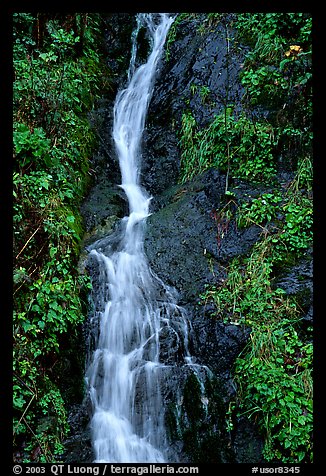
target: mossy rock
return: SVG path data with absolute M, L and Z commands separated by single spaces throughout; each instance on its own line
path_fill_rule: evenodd
M 226 429 L 226 424 L 225 420 L 226 410 L 220 391 L 222 385 L 220 381 L 214 378 L 212 379 L 207 378 L 203 386 L 196 375 L 193 371 L 187 378 L 184 385 L 182 397 L 176 406 L 170 405 L 167 417 L 167 421 L 170 432 L 170 437 L 173 442 L 181 440 L 183 444 L 183 450 L 188 456 L 191 461 L 197 462 L 222 463 L 231 462 L 235 459 L 230 447 L 229 436 Z

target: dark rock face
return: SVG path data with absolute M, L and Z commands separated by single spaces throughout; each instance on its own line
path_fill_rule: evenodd
M 220 112 L 227 103 L 237 104 L 241 98 L 243 90 L 239 82 L 238 74 L 241 68 L 241 63 L 243 59 L 244 49 L 234 43 L 231 38 L 235 34 L 230 25 L 232 15 L 225 18 L 211 28 L 207 27 L 201 32 L 200 28 L 205 24 L 205 15 L 196 14 L 195 18 L 183 21 L 178 28 L 178 34 L 176 39 L 169 48 L 169 60 L 162 64 L 160 75 L 156 80 L 155 91 L 149 112 L 149 122 L 153 118 L 153 114 L 156 109 L 160 109 L 162 117 L 171 117 L 171 113 L 180 119 L 185 106 L 189 105 L 194 113 L 198 124 L 203 125 L 207 124 L 216 113 Z
M 310 251 L 310 255 L 300 260 L 300 262 L 294 266 L 290 267 L 282 273 L 274 285 L 281 288 L 290 296 L 295 296 L 297 301 L 301 308 L 304 316 L 303 319 L 308 325 L 313 323 L 313 308 L 312 304 L 313 300 L 313 264 L 312 251 Z
M 85 401 L 83 404 L 73 406 L 70 411 L 68 421 L 71 431 L 70 430 L 71 435 L 65 442 L 64 463 L 92 463 L 93 459 L 93 452 L 91 444 L 91 438 L 89 425 L 90 411 L 86 407 Z
M 236 358 L 245 345 L 250 334 L 250 328 L 227 324 L 217 320 L 209 308 L 198 304 L 198 298 L 205 289 L 205 285 L 221 283 L 226 277 L 226 265 L 234 257 L 246 254 L 259 238 L 261 230 L 255 226 L 241 230 L 237 229 L 234 220 L 230 220 L 223 236 L 218 238 L 218 230 L 213 211 L 220 208 L 226 203 L 224 193 L 225 177 L 216 170 L 210 169 L 190 183 L 173 186 L 156 199 L 157 210 L 147 219 L 147 231 L 145 241 L 145 250 L 151 267 L 165 283 L 177 289 L 179 296 L 179 303 L 187 309 L 191 325 L 191 352 L 196 363 L 208 366 L 219 383 L 208 400 L 221 403 L 202 418 L 201 423 L 194 425 L 183 403 L 180 410 L 181 414 L 182 439 L 186 453 L 191 454 L 194 462 L 233 462 L 235 457 L 234 449 L 230 450 L 230 437 L 225 431 L 225 418 L 226 406 L 231 398 L 235 398 L 236 390 L 232 375 L 232 368 Z
M 127 210 L 125 197 L 121 190 L 118 186 L 121 182 L 119 166 L 112 138 L 113 114 L 113 105 L 117 91 L 124 86 L 131 53 L 131 34 L 135 24 L 135 18 L 133 14 L 125 13 L 110 14 L 103 20 L 106 26 L 104 33 L 108 58 L 107 62 L 111 72 L 110 83 L 112 89 L 110 97 L 103 98 L 98 102 L 96 110 L 91 113 L 89 119 L 91 124 L 99 139 L 99 147 L 97 152 L 91 159 L 90 171 L 92 175 L 93 183 L 88 195 L 82 205 L 81 209 L 87 233 L 94 232 L 96 227 L 105 225 L 108 219 L 121 218 Z
M 180 154 L 178 144 L 178 129 L 182 113 L 190 107 L 199 127 L 207 125 L 215 115 L 221 112 L 226 104 L 232 104 L 238 109 L 243 90 L 238 76 L 244 55 L 244 49 L 234 43 L 230 38 L 234 33 L 230 27 L 231 16 L 224 19 L 221 23 L 201 31 L 201 28 L 205 22 L 205 14 L 197 14 L 190 20 L 184 20 L 178 28 L 177 39 L 169 46 L 169 61 L 163 58 L 156 78 L 154 91 L 147 116 L 147 129 L 144 135 L 143 160 L 142 166 L 144 187 L 152 194 L 156 196 L 172 185 L 177 183 L 180 169 Z
M 178 133 L 182 113 L 190 105 L 199 126 L 204 126 L 230 102 L 239 108 L 242 92 L 239 76 L 245 49 L 229 39 L 233 36 L 228 17 L 218 24 L 199 33 L 205 16 L 198 13 L 195 18 L 183 22 L 179 27 L 176 39 L 170 46 L 170 59 L 161 61 L 150 106 L 143 138 L 142 159 L 142 184 L 153 196 L 151 214 L 146 223 L 145 250 L 151 268 L 166 284 L 175 288 L 179 296 L 179 304 L 187 308 L 192 329 L 191 350 L 195 362 L 208 366 L 214 375 L 214 382 L 207 391 L 209 413 L 202 413 L 202 406 L 196 385 L 191 376 L 187 377 L 182 405 L 178 409 L 180 421 L 175 418 L 175 405 L 168 394 L 166 399 L 170 406 L 167 417 L 171 430 L 171 440 L 181 461 L 187 462 L 191 453 L 194 461 L 229 462 L 261 462 L 263 443 L 255 427 L 243 416 L 236 425 L 232 439 L 226 429 L 225 418 L 227 405 L 237 392 L 232 376 L 233 363 L 249 339 L 250 328 L 228 324 L 218 321 L 209 306 L 199 305 L 197 300 L 207 284 L 220 284 L 226 277 L 226 267 L 233 257 L 246 255 L 260 238 L 261 228 L 254 226 L 239 230 L 233 217 L 224 222 L 223 234 L 218 227 L 215 211 L 226 205 L 228 200 L 224 193 L 226 177 L 213 168 L 187 184 L 179 185 L 180 157 Z M 100 104 L 97 121 L 101 143 L 98 153 L 92 160 L 95 183 L 82 207 L 87 232 L 86 245 L 114 231 L 117 220 L 128 213 L 124 196 L 119 186 L 120 175 L 111 138 L 113 97 Z M 135 19 L 129 14 L 114 14 L 108 20 L 107 36 L 110 65 L 117 74 L 116 88 L 123 86 L 130 53 L 130 34 Z M 74 435 L 67 441 L 66 462 L 90 462 L 92 458 L 88 421 L 87 402 L 73 410 L 70 419 Z M 307 322 L 311 319 L 311 295 L 312 291 L 310 263 L 306 262 L 297 269 L 291 269 L 276 284 L 290 293 L 302 290 Z M 236 196 L 254 196 L 262 192 L 244 182 L 236 181 Z M 193 393 L 196 404 L 191 408 L 189 397 Z M 175 376 L 175 387 L 180 384 L 180 375 Z M 206 102 L 204 92 L 211 99 Z
M 165 282 L 179 291 L 181 304 L 194 303 L 198 298 L 199 294 L 203 292 L 205 283 L 209 284 L 225 278 L 224 264 L 232 258 L 247 253 L 259 237 L 260 229 L 254 226 L 244 230 L 238 230 L 234 222 L 230 221 L 222 239 L 218 237 L 218 229 L 212 215 L 213 211 L 221 207 L 225 202 L 223 195 L 225 177 L 219 174 L 217 170 L 210 169 L 192 182 L 181 186 L 175 186 L 157 200 L 160 208 L 147 219 L 147 232 L 145 240 L 145 250 L 152 268 Z M 210 257 L 216 258 L 210 270 Z
M 235 463 L 251 463 L 255 462 L 257 464 L 265 462 L 262 456 L 263 444 L 261 437 L 258 432 L 256 427 L 247 419 L 241 416 L 236 427 L 233 441 L 233 445 L 235 456 Z

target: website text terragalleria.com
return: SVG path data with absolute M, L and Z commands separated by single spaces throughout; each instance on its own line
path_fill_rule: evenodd
M 112 464 L 106 464 L 102 466 L 93 466 L 85 467 L 56 464 L 51 466 L 51 473 L 56 476 L 62 474 L 92 474 L 95 476 L 108 474 L 122 474 L 126 475 L 131 474 L 135 474 L 139 476 L 146 474 L 199 474 L 199 468 L 190 466 L 180 466 L 160 465 L 150 464 L 146 466 L 119 466 Z M 63 467 L 65 471 L 63 472 Z

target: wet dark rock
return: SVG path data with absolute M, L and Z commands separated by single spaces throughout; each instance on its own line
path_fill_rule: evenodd
M 299 262 L 292 266 L 288 266 L 281 270 L 279 276 L 274 282 L 274 287 L 278 287 L 282 289 L 290 296 L 294 296 L 301 309 L 302 309 L 303 319 L 312 323 L 313 317 L 313 263 L 312 250 L 305 257 L 300 259 Z
M 243 89 L 239 77 L 245 50 L 235 40 L 235 31 L 230 27 L 232 15 L 226 18 L 218 24 L 201 30 L 206 18 L 205 14 L 196 14 L 195 18 L 184 20 L 178 28 L 177 38 L 169 47 L 169 60 L 163 57 L 160 64 L 146 121 L 147 125 L 143 142 L 143 158 L 142 165 L 144 186 L 151 194 L 156 195 L 163 192 L 167 187 L 177 183 L 180 172 L 180 153 L 178 143 L 181 117 L 182 113 L 190 107 L 195 118 L 199 128 L 206 126 L 212 120 L 215 115 L 220 113 L 226 104 L 233 104 L 236 111 L 240 106 L 240 101 L 243 94 Z
M 126 198 L 124 193 L 118 186 L 121 182 L 121 175 L 112 136 L 113 116 L 113 105 L 118 90 L 123 87 L 126 82 L 131 50 L 131 33 L 135 25 L 135 16 L 130 13 L 117 13 L 103 16 L 103 21 L 105 25 L 105 40 L 107 52 L 107 62 L 110 72 L 110 94 L 98 101 L 96 107 L 89 115 L 89 120 L 98 139 L 98 149 L 90 161 L 91 184 L 87 195 L 81 207 L 81 211 L 87 233 L 99 233 L 94 227 L 106 225 L 106 221 L 112 217 L 122 218 L 127 211 Z
M 263 441 L 254 424 L 245 417 L 240 417 L 238 421 L 236 422 L 234 431 L 233 432 L 233 440 L 232 445 L 234 449 L 236 463 L 253 463 L 257 464 L 266 462 L 262 456 L 263 446 Z
M 105 183 L 101 182 L 93 187 L 86 201 L 82 205 L 81 210 L 84 220 L 86 231 L 91 232 L 95 227 L 98 228 L 105 225 L 108 219 L 112 217 L 122 218 L 127 211 L 126 202 L 121 190 L 114 185 L 109 183 Z
M 230 445 L 230 438 L 225 425 L 225 414 L 226 410 L 225 405 L 220 395 L 221 391 L 222 382 L 214 377 L 206 380 L 205 385 L 205 393 L 203 394 L 201 386 L 195 374 L 191 373 L 187 378 L 183 387 L 182 400 L 178 402 L 178 415 L 174 415 L 175 419 L 174 425 L 182 436 L 184 446 L 184 450 L 189 457 L 191 462 L 204 463 L 227 463 L 234 462 L 234 456 L 233 451 Z M 170 422 L 173 428 L 173 416 L 170 411 Z
M 107 63 L 112 73 L 113 85 L 113 96 L 115 97 L 117 90 L 121 88 L 126 80 L 126 74 L 129 64 L 131 52 L 131 35 L 136 23 L 135 15 L 132 13 L 111 13 L 106 16 L 102 16 L 105 27 L 105 38 L 107 54 Z
M 205 15 L 198 14 L 195 18 L 183 20 L 178 29 L 177 39 L 169 47 L 169 60 L 164 62 L 160 74 L 155 83 L 155 90 L 149 111 L 149 120 L 151 122 L 154 112 L 168 113 L 179 119 L 188 102 L 195 114 L 196 122 L 200 125 L 206 125 L 213 115 L 221 111 L 226 102 L 238 104 L 244 90 L 239 82 L 239 74 L 244 56 L 244 51 L 235 40 L 235 32 L 231 25 L 232 14 L 214 26 L 202 28 L 205 23 Z
M 217 319 L 214 313 L 215 309 L 198 303 L 199 296 L 209 284 L 220 285 L 226 277 L 226 266 L 233 257 L 247 254 L 260 237 L 261 229 L 255 226 L 240 230 L 236 227 L 234 218 L 230 219 L 223 237 L 218 237 L 218 229 L 213 211 L 221 208 L 226 202 L 225 193 L 225 176 L 214 169 L 210 169 L 194 180 L 186 184 L 172 186 L 157 198 L 154 213 L 148 218 L 145 242 L 145 250 L 151 267 L 165 283 L 175 288 L 179 294 L 179 303 L 187 308 L 192 331 L 191 336 L 190 349 L 194 363 L 208 366 L 219 383 L 213 400 L 220 399 L 224 406 L 236 395 L 236 388 L 232 374 L 232 368 L 237 357 L 247 342 L 250 334 L 250 328 L 242 325 L 226 324 Z M 183 436 L 184 448 L 187 454 L 191 453 L 197 462 L 208 458 L 212 462 L 232 462 L 234 458 L 233 452 L 229 448 L 229 444 L 220 415 L 213 418 L 211 413 L 195 427 L 191 423 L 185 423 Z M 218 444 L 215 440 L 218 434 Z M 225 408 L 221 412 L 225 415 Z
M 180 294 L 180 303 L 183 304 L 196 301 L 204 289 L 205 284 L 211 284 L 225 278 L 225 264 L 234 257 L 247 253 L 259 238 L 261 229 L 255 226 L 240 230 L 236 226 L 234 219 L 229 222 L 223 236 L 218 236 L 218 228 L 213 216 L 214 210 L 218 209 L 225 203 L 224 192 L 225 177 L 216 170 L 210 169 L 190 183 L 168 190 L 158 201 L 160 208 L 148 218 L 145 242 L 145 250 L 152 268 L 167 284 L 176 288 Z
M 154 126 L 144 131 L 144 143 L 142 155 L 144 159 L 142 167 L 142 182 L 147 190 L 155 197 L 169 188 L 172 184 L 176 183 L 176 179 L 179 173 L 179 155 L 178 140 L 174 131 L 169 126 L 163 130 L 161 126 Z
M 196 349 L 198 362 L 206 365 L 212 370 L 214 374 L 221 375 L 228 377 L 228 374 L 240 352 L 246 344 L 250 334 L 250 328 L 242 325 L 238 325 L 226 324 L 213 317 L 207 317 L 202 313 L 198 313 L 194 318 L 192 324 L 196 342 Z M 229 387 L 229 391 L 234 392 Z
M 70 437 L 66 439 L 64 443 L 65 451 L 63 457 L 63 461 L 66 463 L 92 463 L 94 459 L 92 446 L 91 445 L 91 438 L 89 425 L 90 411 L 87 407 L 87 403 L 85 402 L 81 405 L 76 405 L 72 407 L 69 413 L 68 422 L 70 429 Z
M 309 325 L 313 324 L 313 313 L 314 311 L 313 306 L 312 304 L 309 308 L 308 312 L 303 316 L 303 320 Z

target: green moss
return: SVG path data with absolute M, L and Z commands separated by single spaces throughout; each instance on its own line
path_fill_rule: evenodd
M 169 427 L 170 435 L 172 441 L 182 441 L 184 450 L 192 461 L 197 462 L 209 462 L 214 463 L 229 462 L 233 461 L 233 454 L 229 448 L 229 435 L 226 428 L 225 415 L 225 406 L 222 398 L 220 394 L 221 390 L 221 383 L 214 379 L 207 378 L 204 383 L 200 382 L 196 374 L 192 373 L 186 380 L 183 391 L 182 399 L 176 405 L 170 405 L 167 419 Z
M 184 400 L 183 406 L 188 420 L 191 427 L 195 428 L 204 417 L 204 406 L 202 400 L 202 392 L 199 380 L 195 374 L 192 374 L 187 378 L 183 392 Z

